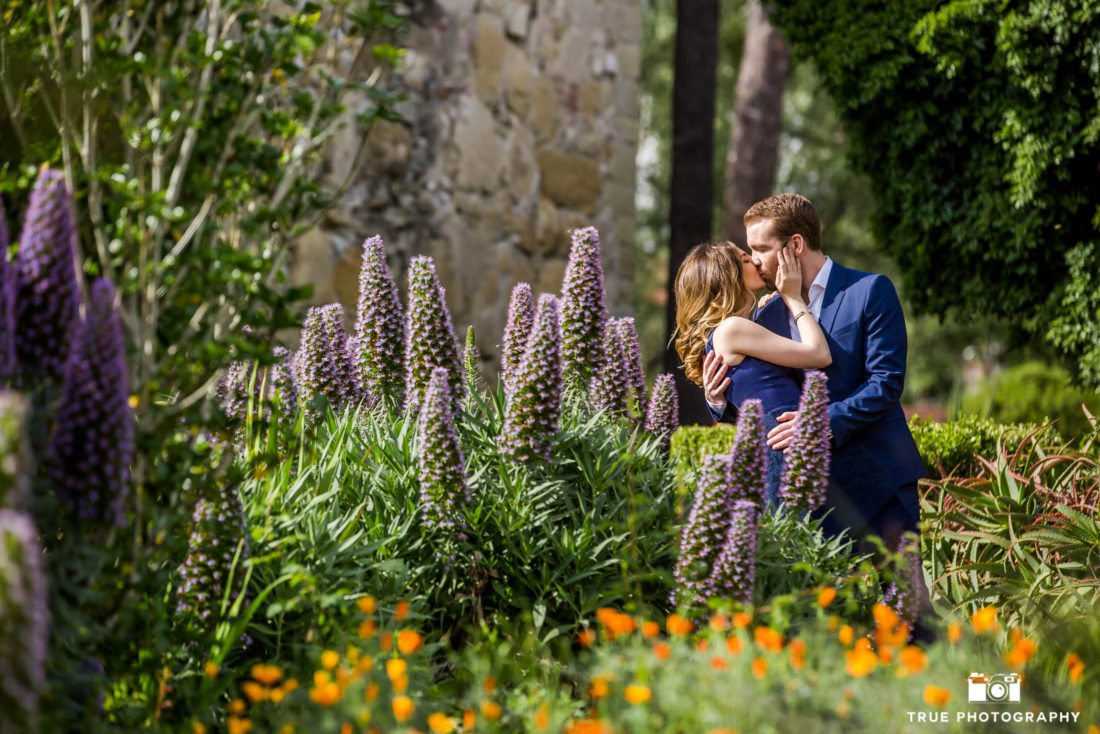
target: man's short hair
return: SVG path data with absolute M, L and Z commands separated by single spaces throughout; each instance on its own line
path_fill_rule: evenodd
M 821 223 L 817 212 L 813 205 L 807 198 L 795 193 L 783 193 L 771 196 L 752 205 L 745 214 L 743 220 L 746 227 L 761 220 L 772 220 L 773 234 L 784 244 L 793 234 L 801 234 L 810 250 L 821 250 Z

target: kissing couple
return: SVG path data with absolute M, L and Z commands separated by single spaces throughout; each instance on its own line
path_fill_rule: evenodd
M 877 555 L 870 537 L 878 536 L 888 550 L 899 551 L 907 533 L 919 534 L 918 479 L 928 476 L 900 405 L 906 369 L 907 337 L 903 311 L 894 286 L 886 276 L 848 269 L 822 252 L 820 219 L 812 203 L 803 196 L 786 192 L 755 203 L 744 215 L 748 253 L 730 242 L 710 242 L 693 247 L 678 270 L 675 283 L 677 333 L 675 346 L 688 379 L 703 388 L 711 416 L 718 422 L 736 423 L 739 407 L 747 398 L 761 400 L 767 433 L 766 509 L 777 507 L 784 452 L 795 433 L 804 370 L 818 369 L 827 376 L 831 438 L 830 476 L 824 506 L 811 513 L 829 538 L 846 532 L 863 551 Z M 930 610 L 927 586 L 919 569 L 908 575 L 919 603 L 911 627 L 915 639 L 931 641 L 934 632 L 919 618 Z M 756 294 L 767 288 L 778 294 L 756 308 Z

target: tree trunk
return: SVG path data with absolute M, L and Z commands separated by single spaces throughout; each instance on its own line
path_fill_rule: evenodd
M 666 316 L 666 340 L 675 328 L 675 274 L 692 246 L 712 238 L 712 229 L 715 98 L 718 45 L 719 0 L 678 0 L 673 99 L 673 127 L 670 205 L 670 245 L 667 311 Z M 670 345 L 665 353 L 665 369 L 675 375 L 680 402 L 681 424 L 710 422 L 705 406 L 702 390 L 685 379 L 674 347 Z
M 747 7 L 747 24 L 745 40 L 735 93 L 734 108 L 736 117 L 732 126 L 726 168 L 724 205 L 725 221 L 723 229 L 725 237 L 742 247 L 746 246 L 743 216 L 748 207 L 773 193 L 775 182 L 782 117 L 783 94 L 789 68 L 789 50 L 781 32 L 770 23 L 770 7 L 763 6 L 756 0 L 749 0 Z

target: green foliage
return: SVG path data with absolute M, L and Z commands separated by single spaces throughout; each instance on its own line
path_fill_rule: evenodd
M 682 426 L 673 433 L 670 443 L 670 460 L 676 465 L 678 476 L 682 477 L 689 473 L 696 473 L 702 465 L 704 457 L 708 454 L 728 454 L 732 448 L 737 431 L 733 424 L 719 423 L 712 426 Z
M 1063 435 L 1076 437 L 1088 432 L 1089 424 L 1080 406 L 1085 405 L 1093 414 L 1100 412 L 1100 393 L 1074 388 L 1070 382 L 1070 375 L 1059 366 L 1030 361 L 1010 368 L 992 378 L 975 393 L 964 397 L 959 412 L 968 415 L 977 415 L 1007 424 L 1054 422 L 1054 427 Z
M 976 475 L 982 470 L 981 456 L 993 457 L 1003 448 L 1013 452 L 1024 442 L 1053 446 L 1061 444 L 1062 439 L 1053 427 L 1045 427 L 1039 424 L 1017 424 L 1003 425 L 991 420 L 969 415 L 953 421 L 939 423 L 915 417 L 910 421 L 910 429 L 925 465 L 934 476 L 945 477 L 952 476 L 967 477 Z
M 1024 323 L 1036 333 L 1047 333 L 1080 378 L 1097 382 L 1091 364 L 1097 311 L 1090 307 L 1088 281 L 1096 270 L 1084 264 L 1098 235 L 1100 190 L 1095 168 L 1100 142 L 1100 68 L 1094 63 L 1100 44 L 1099 5 L 1093 0 L 1029 0 L 1006 9 L 995 3 L 929 0 L 895 3 L 789 0 L 779 3 L 775 18 L 800 57 L 813 61 L 834 101 L 850 141 L 852 163 L 868 177 L 875 196 L 874 231 L 905 274 L 905 294 L 918 311 L 969 317 L 1036 315 Z

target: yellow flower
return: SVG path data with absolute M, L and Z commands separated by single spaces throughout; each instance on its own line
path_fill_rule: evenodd
M 1067 659 L 1066 664 L 1071 682 L 1075 683 L 1078 682 L 1086 666 L 1077 653 L 1070 653 Z
M 994 632 L 998 629 L 997 616 L 997 608 L 990 606 L 986 606 L 976 611 L 971 618 L 971 622 L 975 633 L 980 635 L 986 632 Z
M 710 667 L 715 670 L 724 670 L 728 668 L 729 664 L 726 658 L 716 655 L 711 657 L 710 662 Z
M 735 634 L 730 636 L 726 640 L 726 646 L 731 655 L 738 655 L 743 649 L 743 640 L 737 635 Z
M 369 672 L 373 669 L 373 658 L 368 655 L 362 655 L 356 663 L 356 671 L 361 674 L 365 674 Z
M 850 625 L 842 625 L 838 631 L 838 640 L 842 645 L 847 646 L 852 642 L 854 631 Z
M 311 701 L 318 705 L 326 707 L 332 706 L 340 700 L 342 696 L 342 692 L 340 686 L 333 682 L 328 682 L 321 685 L 312 687 L 309 694 Z
M 407 675 L 401 675 L 391 680 L 391 684 L 395 692 L 400 693 L 404 693 L 408 690 L 409 679 Z
M 375 597 L 371 595 L 367 595 L 358 599 L 356 603 L 359 610 L 364 614 L 372 614 L 376 611 L 377 605 Z
M 660 632 L 660 625 L 654 621 L 645 621 L 642 626 L 642 633 L 645 638 L 652 638 L 657 636 Z
M 578 642 L 584 647 L 590 647 L 596 641 L 596 634 L 594 630 L 590 629 L 584 629 L 578 633 Z
M 398 658 L 391 658 L 386 660 L 386 673 L 388 678 L 393 681 L 407 674 L 407 663 L 404 659 Z
M 663 661 L 666 660 L 670 657 L 671 650 L 668 644 L 663 642 L 658 642 L 653 645 L 653 652 L 658 659 Z
M 230 702 L 227 710 L 232 714 L 243 714 L 246 708 L 246 704 L 243 699 L 237 698 Z
M 923 693 L 923 700 L 929 705 L 943 708 L 948 702 L 950 698 L 950 692 L 946 689 L 929 684 L 925 686 Z
M 609 677 L 605 675 L 596 674 L 592 678 L 589 694 L 594 699 L 599 699 L 607 696 L 609 692 Z
M 888 632 L 892 632 L 897 626 L 900 620 L 896 612 L 890 607 L 884 604 L 879 603 L 874 605 L 872 611 L 876 626 L 880 630 Z
M 200 722 L 196 721 L 192 721 L 192 734 L 206 734 L 207 730 L 205 726 Z
M 668 616 L 666 622 L 666 628 L 671 635 L 682 636 L 690 634 L 694 628 L 693 622 L 677 614 L 673 613 Z
M 472 730 L 476 723 L 476 714 L 471 708 L 464 711 L 462 722 L 463 729 L 467 731 Z
M 951 622 L 948 626 L 948 639 L 951 644 L 956 644 L 961 640 L 962 632 L 962 625 L 958 622 Z
M 1016 641 L 1011 650 L 1005 654 L 1004 658 L 1007 664 L 1016 669 L 1023 668 L 1035 653 L 1037 649 L 1036 643 L 1032 640 L 1026 637 L 1021 636 Z
M 395 605 L 394 618 L 397 621 L 402 621 L 409 615 L 410 609 L 410 605 L 408 601 L 401 600 Z
M 359 625 L 358 632 L 359 639 L 367 639 L 375 635 L 377 627 L 377 622 L 374 620 L 366 620 Z
M 924 651 L 918 647 L 910 645 L 904 648 L 901 652 L 899 658 L 900 671 L 905 675 L 912 675 L 920 672 L 927 667 L 927 656 Z
M 878 658 L 870 648 L 870 642 L 865 638 L 861 638 L 853 649 L 846 653 L 847 664 L 846 669 L 849 675 L 856 677 L 862 677 L 871 673 L 878 666 Z
M 397 640 L 398 651 L 404 655 L 409 655 L 419 650 L 422 644 L 422 639 L 419 633 L 413 630 L 402 630 L 398 633 Z
M 754 629 L 754 639 L 757 645 L 769 652 L 777 652 L 781 650 L 783 646 L 783 637 L 781 633 L 767 626 L 759 626 Z
M 805 657 L 806 645 L 804 641 L 800 639 L 795 639 L 790 644 L 788 648 L 790 653 L 791 667 L 796 670 L 802 670 L 805 664 L 804 659 Z
M 295 728 L 293 724 L 287 723 L 278 730 L 278 734 L 294 734 Z
M 715 614 L 710 617 L 709 624 L 709 628 L 714 631 L 723 631 L 729 628 L 730 624 L 729 618 L 722 614 Z
M 570 722 L 564 734 L 611 734 L 611 729 L 603 722 L 595 718 L 586 718 Z
M 542 702 L 536 713 L 534 722 L 537 729 L 541 731 L 546 729 L 549 725 L 549 710 L 546 702 Z
M 436 712 L 429 715 L 427 722 L 430 730 L 435 734 L 448 734 L 456 729 L 453 719 L 441 712 Z
M 231 716 L 226 719 L 227 729 L 230 734 L 246 734 L 254 727 L 251 721 L 247 719 Z
M 353 728 L 351 722 L 342 722 L 340 729 L 340 734 L 353 734 Z
M 487 676 L 483 684 L 483 689 L 485 693 L 490 694 L 494 692 L 496 688 L 497 684 L 495 677 L 491 676 Z
M 835 598 L 837 594 L 836 590 L 831 587 L 825 587 L 819 593 L 817 599 L 818 606 L 823 609 L 829 606 Z
M 392 703 L 392 709 L 394 717 L 398 722 L 402 723 L 408 720 L 411 716 L 415 709 L 415 705 L 410 697 L 403 695 L 398 695 L 393 698 Z
M 629 703 L 637 705 L 645 703 L 652 699 L 651 689 L 646 686 L 639 684 L 631 684 L 626 686 L 624 693 L 624 697 Z
M 764 678 L 767 672 L 767 663 L 763 658 L 757 657 L 752 661 L 752 673 L 756 678 L 760 679 Z
M 340 656 L 338 652 L 331 650 L 327 650 L 322 653 L 321 660 L 321 664 L 325 669 L 332 670 L 339 664 Z
M 251 674 L 252 678 L 261 683 L 270 686 L 274 685 L 280 681 L 283 675 L 282 671 L 278 666 L 274 665 L 257 664 L 251 667 Z
M 132 393 L 128 400 L 129 407 L 132 409 L 137 409 L 140 404 L 140 399 L 138 395 Z
M 746 629 L 753 619 L 751 613 L 741 612 L 740 613 L 734 614 L 732 620 L 735 627 L 739 629 Z
M 366 701 L 373 702 L 377 699 L 380 689 L 377 683 L 371 682 L 366 687 L 364 694 Z
M 246 681 L 241 686 L 243 693 L 251 702 L 256 703 L 264 701 L 268 699 L 268 689 L 258 683 L 251 681 Z
M 215 661 L 207 661 L 204 666 L 204 675 L 208 678 L 216 678 L 219 673 L 220 667 Z
M 500 705 L 493 701 L 489 700 L 483 700 L 480 704 L 480 710 L 482 715 L 489 721 L 496 721 L 500 719 L 502 712 Z

